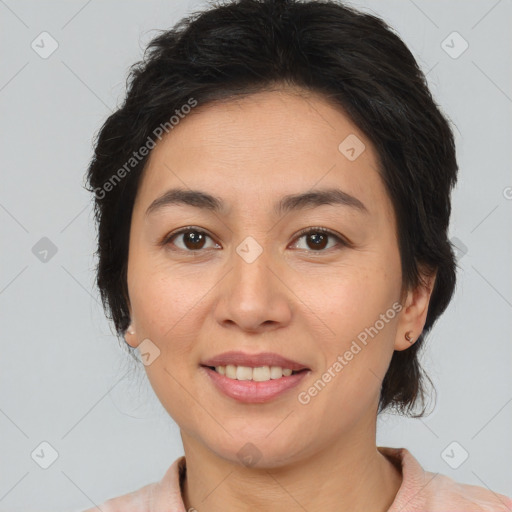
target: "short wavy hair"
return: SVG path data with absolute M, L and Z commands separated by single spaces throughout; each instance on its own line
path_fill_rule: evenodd
M 94 211 L 98 232 L 96 279 L 107 318 L 113 321 L 118 336 L 123 336 L 130 322 L 127 280 L 127 267 L 131 214 L 139 182 L 149 155 L 132 160 L 135 152 L 153 139 L 160 125 L 169 128 L 169 119 L 193 98 L 200 106 L 266 90 L 282 85 L 319 93 L 333 105 L 339 105 L 353 122 L 372 142 L 377 152 L 380 174 L 394 208 L 401 263 L 403 293 L 425 281 L 421 276 L 437 271 L 423 331 L 415 343 L 405 350 L 394 352 L 382 384 L 378 414 L 391 407 L 403 415 L 422 417 L 426 409 L 417 415 L 409 414 L 417 401 L 425 399 L 424 376 L 431 382 L 421 367 L 418 356 L 426 335 L 451 301 L 456 281 L 456 262 L 453 247 L 447 236 L 451 211 L 450 195 L 457 179 L 457 166 L 453 133 L 446 118 L 434 101 L 424 76 L 413 56 L 397 34 L 380 18 L 333 1 L 263 0 L 240 0 L 210 6 L 181 20 L 170 30 L 162 31 L 148 44 L 142 59 L 130 68 L 126 82 L 127 90 L 124 102 L 103 124 L 94 141 L 94 154 L 87 170 L 87 190 L 94 193 Z

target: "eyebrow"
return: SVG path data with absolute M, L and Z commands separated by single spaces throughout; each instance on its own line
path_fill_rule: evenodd
M 282 215 L 292 211 L 296 211 L 328 204 L 333 205 L 349 207 L 359 211 L 362 213 L 369 214 L 369 212 L 365 205 L 357 198 L 340 189 L 334 188 L 319 189 L 297 194 L 293 194 L 285 196 L 274 205 L 274 213 L 277 215 Z M 186 205 L 222 214 L 226 213 L 226 205 L 222 199 L 199 190 L 188 190 L 176 188 L 167 191 L 162 195 L 154 200 L 148 208 L 145 215 L 148 216 L 170 205 Z

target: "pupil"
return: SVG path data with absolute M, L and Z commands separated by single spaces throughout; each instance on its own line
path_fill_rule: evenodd
M 192 245 L 192 249 L 196 249 L 200 247 L 203 240 L 203 237 L 201 233 L 193 232 L 189 232 L 186 238 L 186 243 L 190 243 Z M 315 233 L 308 236 L 312 240 L 314 245 L 316 249 L 323 247 L 327 238 L 325 234 L 321 233 Z
M 314 244 L 316 247 L 317 250 L 321 245 L 323 248 L 322 242 L 325 242 L 326 237 L 324 234 L 320 233 L 318 233 L 310 235 L 310 238 L 314 240 Z
M 191 242 L 192 246 L 192 249 L 197 249 L 198 247 L 198 241 L 200 245 L 202 234 L 195 232 L 189 232 L 187 239 L 187 242 Z

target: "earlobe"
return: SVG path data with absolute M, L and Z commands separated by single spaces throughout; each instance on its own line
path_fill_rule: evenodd
M 395 344 L 394 349 L 397 351 L 405 350 L 411 346 L 415 343 L 419 337 L 414 334 L 414 331 L 410 330 L 403 334 L 397 333 L 398 338 Z
M 413 332 L 411 331 L 407 331 L 409 332 L 405 333 L 405 338 L 410 344 L 414 343 Z
M 408 293 L 405 305 L 400 317 L 397 328 L 397 338 L 395 342 L 395 350 L 400 351 L 405 350 L 411 346 L 420 336 L 425 324 L 428 311 L 428 308 L 437 272 L 430 275 L 422 275 L 423 281 L 413 290 Z
M 135 330 L 132 325 L 133 324 L 130 324 L 127 329 L 125 333 L 125 340 L 127 344 L 134 348 L 136 347 L 136 344 L 137 340 L 135 334 Z

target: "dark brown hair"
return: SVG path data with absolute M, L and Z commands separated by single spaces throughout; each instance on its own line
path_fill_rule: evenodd
M 94 192 L 96 221 L 98 225 L 98 251 L 97 282 L 107 317 L 113 320 L 117 334 L 122 336 L 130 322 L 128 306 L 127 265 L 131 213 L 140 178 L 148 157 L 139 155 L 139 149 L 153 141 L 160 127 L 172 128 L 169 119 L 192 100 L 201 105 L 269 89 L 278 83 L 320 93 L 331 102 L 340 106 L 374 145 L 380 161 L 380 173 L 394 207 L 403 278 L 402 283 L 404 293 L 422 282 L 420 269 L 437 272 L 423 332 L 410 348 L 395 352 L 382 384 L 378 413 L 392 407 L 406 415 L 419 399 L 424 402 L 423 372 L 418 358 L 425 336 L 450 303 L 456 283 L 456 261 L 447 233 L 451 211 L 450 194 L 458 176 L 453 134 L 447 121 L 432 97 L 424 76 L 408 48 L 383 20 L 333 1 L 261 0 L 239 0 L 216 5 L 183 19 L 170 30 L 164 31 L 150 42 L 142 60 L 132 66 L 128 77 L 126 100 L 104 123 L 96 138 L 94 152 L 87 174 L 88 190 Z

